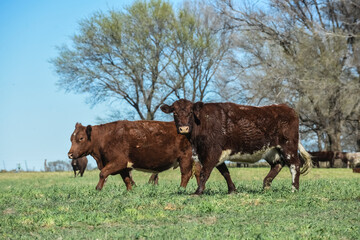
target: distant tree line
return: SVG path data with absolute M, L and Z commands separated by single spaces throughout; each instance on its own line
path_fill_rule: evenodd
M 137 1 L 123 9 L 95 13 L 80 22 L 80 30 L 72 38 L 72 46 L 59 46 L 57 57 L 51 60 L 59 77 L 58 85 L 68 91 L 88 94 L 90 102 L 94 104 L 105 101 L 129 106 L 136 119 L 157 119 L 161 117 L 156 115 L 161 104 L 181 98 L 186 98 L 193 101 L 231 101 L 243 104 L 263 105 L 277 103 L 287 103 L 298 111 L 301 123 L 302 140 L 315 140 L 314 149 L 323 150 L 341 151 L 345 148 L 351 151 L 360 151 L 360 47 L 359 43 L 360 21 L 360 0 L 302 0 L 235 1 L 227 0 L 199 1 L 184 1 L 180 8 L 174 8 L 169 2 L 161 0 Z M 118 109 L 112 117 L 116 119 L 129 116 L 125 109 Z
M 71 165 L 71 161 L 59 160 L 47 162 L 46 158 L 44 161 L 44 171 L 47 172 L 51 172 L 68 171 L 72 171 L 73 169 Z M 89 170 L 97 169 L 97 167 L 94 167 L 90 164 L 88 164 L 86 169 Z

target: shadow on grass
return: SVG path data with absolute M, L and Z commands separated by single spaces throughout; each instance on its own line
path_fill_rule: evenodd
M 230 194 L 236 194 L 234 195 L 241 194 L 261 195 L 284 194 L 288 194 L 292 193 L 291 189 L 291 185 L 287 186 L 286 184 L 273 184 L 273 185 L 270 189 L 264 190 L 261 184 L 254 182 L 254 184 L 252 185 L 236 184 L 236 191 Z M 204 192 L 203 195 L 228 195 L 228 190 L 226 185 L 219 187 L 221 186 L 216 187 L 212 186 L 207 187 Z

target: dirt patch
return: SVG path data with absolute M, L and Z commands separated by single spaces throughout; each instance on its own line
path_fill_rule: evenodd
M 172 211 L 176 210 L 176 206 L 174 204 L 168 203 L 164 208 L 164 210 L 167 210 Z
M 203 223 L 207 225 L 212 225 L 216 223 L 217 222 L 217 218 L 213 216 L 211 217 L 206 217 L 202 220 L 202 224 Z
M 11 208 L 8 208 L 4 210 L 3 213 L 4 215 L 8 215 L 16 213 L 16 211 L 15 210 Z

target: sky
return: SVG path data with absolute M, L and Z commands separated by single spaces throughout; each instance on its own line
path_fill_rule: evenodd
M 58 78 L 49 60 L 57 56 L 56 46 L 60 46 L 64 44 L 71 45 L 71 36 L 75 34 L 79 28 L 79 21 L 100 10 L 105 11 L 115 9 L 121 9 L 132 4 L 133 0 L 64 0 L 60 1 L 38 0 L 31 1 L 25 0 L 0 0 L 0 169 L 10 170 L 14 169 L 20 164 L 21 169 L 40 171 L 44 169 L 44 160 L 51 161 L 64 160 L 68 161 L 67 153 L 71 146 L 70 137 L 77 121 L 85 125 L 94 125 L 98 123 L 96 118 L 111 114 L 111 104 L 103 104 L 92 106 L 86 103 L 87 95 L 77 95 L 65 92 L 56 85 Z M 96 166 L 95 160 L 90 158 L 89 162 L 92 166 Z

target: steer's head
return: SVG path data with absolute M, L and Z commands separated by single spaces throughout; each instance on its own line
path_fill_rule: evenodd
M 191 133 L 193 129 L 194 124 L 198 124 L 199 122 L 199 114 L 203 104 L 202 102 L 193 103 L 190 101 L 183 99 L 179 99 L 181 100 L 176 101 L 170 106 L 165 104 L 160 107 L 163 112 L 168 114 L 173 113 L 174 119 L 178 133 L 185 135 Z
M 84 156 L 88 155 L 90 153 L 91 145 L 91 135 L 92 127 L 89 125 L 86 127 L 79 123 L 76 123 L 74 132 L 72 134 L 70 139 L 72 144 L 72 145 L 68 153 L 68 157 L 71 159 L 75 159 Z

